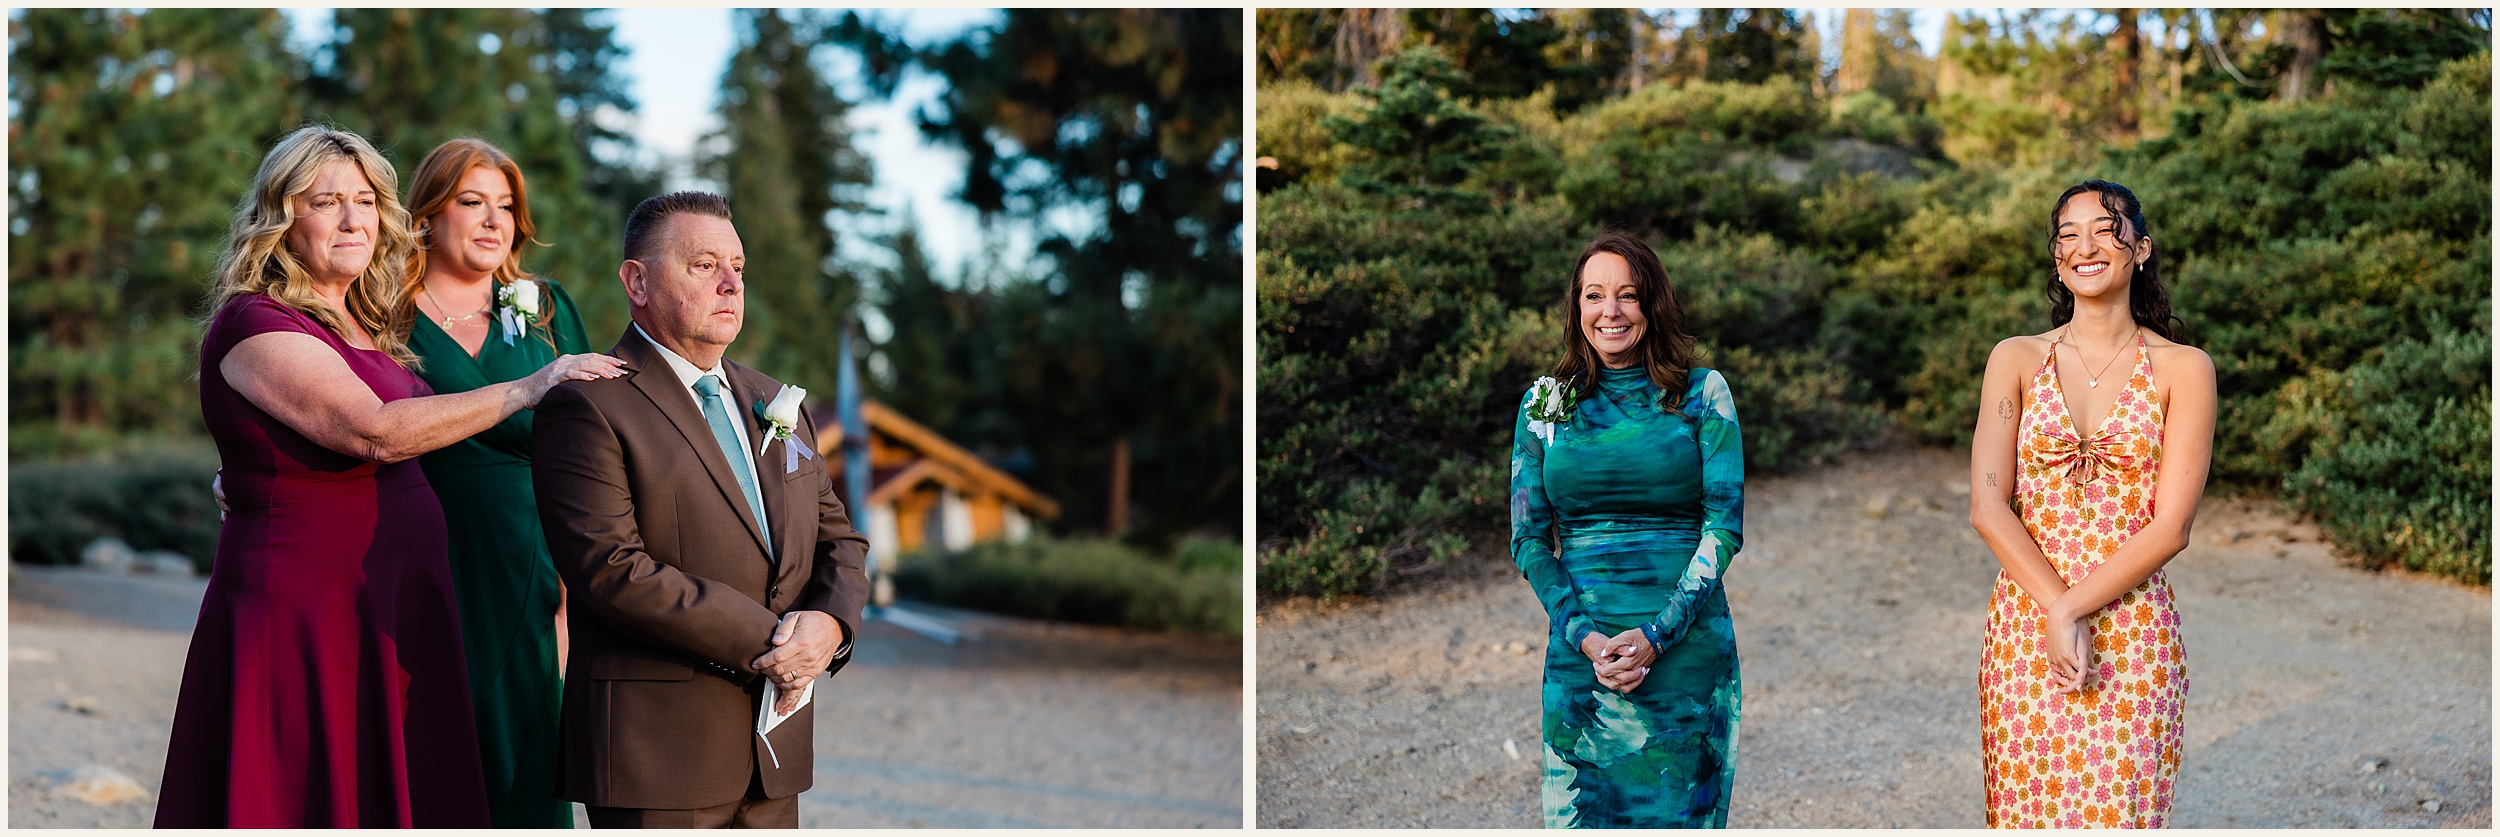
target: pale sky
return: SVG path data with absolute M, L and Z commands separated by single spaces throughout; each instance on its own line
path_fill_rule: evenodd
M 886 213 L 882 216 L 837 215 L 833 222 L 843 260 L 867 265 L 890 266 L 893 254 L 868 239 L 898 229 L 906 213 L 918 219 L 923 244 L 940 276 L 950 282 L 958 277 L 966 260 L 981 260 L 985 240 L 977 215 L 951 197 L 963 184 L 964 153 L 925 142 L 912 117 L 944 87 L 936 78 L 908 70 L 892 101 L 855 106 L 849 118 L 854 144 L 872 161 L 876 179 L 864 199 Z M 606 11 L 616 40 L 628 53 L 617 68 L 640 112 L 623 127 L 668 174 L 666 188 L 718 188 L 691 175 L 692 152 L 699 137 L 720 127 L 716 111 L 721 80 L 736 45 L 731 9 L 685 9 L 624 8 Z M 868 10 L 872 19 L 899 22 L 904 38 L 915 46 L 927 46 L 999 18 L 995 9 Z M 856 61 L 845 51 L 830 48 L 819 53 L 819 68 L 845 98 L 857 102 L 867 97 L 856 77 Z M 1035 236 L 1027 224 L 999 223 L 989 232 L 996 257 L 1014 266 L 1031 253 Z M 331 18 L 327 9 L 287 9 L 301 46 L 326 40 Z

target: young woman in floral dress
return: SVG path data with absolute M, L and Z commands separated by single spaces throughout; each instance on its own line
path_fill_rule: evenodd
M 2179 765 L 2187 679 L 2179 625 L 2163 566 L 2186 546 L 2209 468 L 2217 399 L 2214 367 L 2204 352 L 2179 342 L 2150 229 L 2136 195 L 2118 184 L 2089 180 L 2067 190 L 2052 207 L 2051 331 L 1999 342 L 1987 364 L 1972 454 L 1971 522 L 2003 567 L 1992 596 L 1979 677 L 1988 826 L 1997 827 L 2163 827 Z

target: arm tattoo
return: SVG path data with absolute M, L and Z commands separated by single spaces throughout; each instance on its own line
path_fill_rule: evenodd
M 2010 421 L 2016 416 L 2016 409 L 2014 400 L 2010 397 L 2003 397 L 1997 406 L 1997 414 L 2001 419 Z
M 1996 474 L 1992 472 L 1986 473 L 1987 484 L 1991 487 L 1998 487 L 1998 478 Z

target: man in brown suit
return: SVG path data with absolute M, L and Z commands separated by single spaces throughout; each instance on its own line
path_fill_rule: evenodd
M 755 730 L 766 681 L 782 689 L 778 710 L 789 710 L 810 683 L 845 664 L 866 597 L 865 540 L 850 523 L 821 462 L 813 458 L 813 424 L 801 418 L 784 440 L 759 415 L 782 388 L 778 381 L 722 357 L 743 322 L 744 255 L 725 200 L 711 194 L 682 192 L 646 200 L 628 216 L 621 274 L 633 321 L 612 352 L 627 362 L 627 375 L 555 388 L 539 404 L 534 422 L 534 482 L 544 531 L 569 597 L 570 654 L 564 697 L 558 795 L 587 804 L 594 827 L 797 827 L 797 794 L 812 785 L 813 713 L 822 693 L 765 736 Z

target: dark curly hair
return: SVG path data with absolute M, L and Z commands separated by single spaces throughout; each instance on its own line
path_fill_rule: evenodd
M 2069 200 L 2085 192 L 2094 193 L 2101 206 L 2121 222 L 2118 234 L 2121 243 L 2131 249 L 2153 234 L 2145 218 L 2141 202 L 2132 191 L 2119 184 L 2103 180 L 2087 180 L 2066 189 L 2052 206 L 2048 223 L 2053 252 L 2060 217 Z M 2173 313 L 2168 292 L 2161 279 L 2161 257 L 2158 249 L 2134 270 L 2130 288 L 2131 317 L 2141 326 L 2174 342 L 2179 342 L 2183 322 Z M 2072 320 L 2075 296 L 2059 278 L 2053 268 L 2046 284 L 2046 292 L 2051 304 L 2050 319 L 2053 327 L 2063 325 Z

